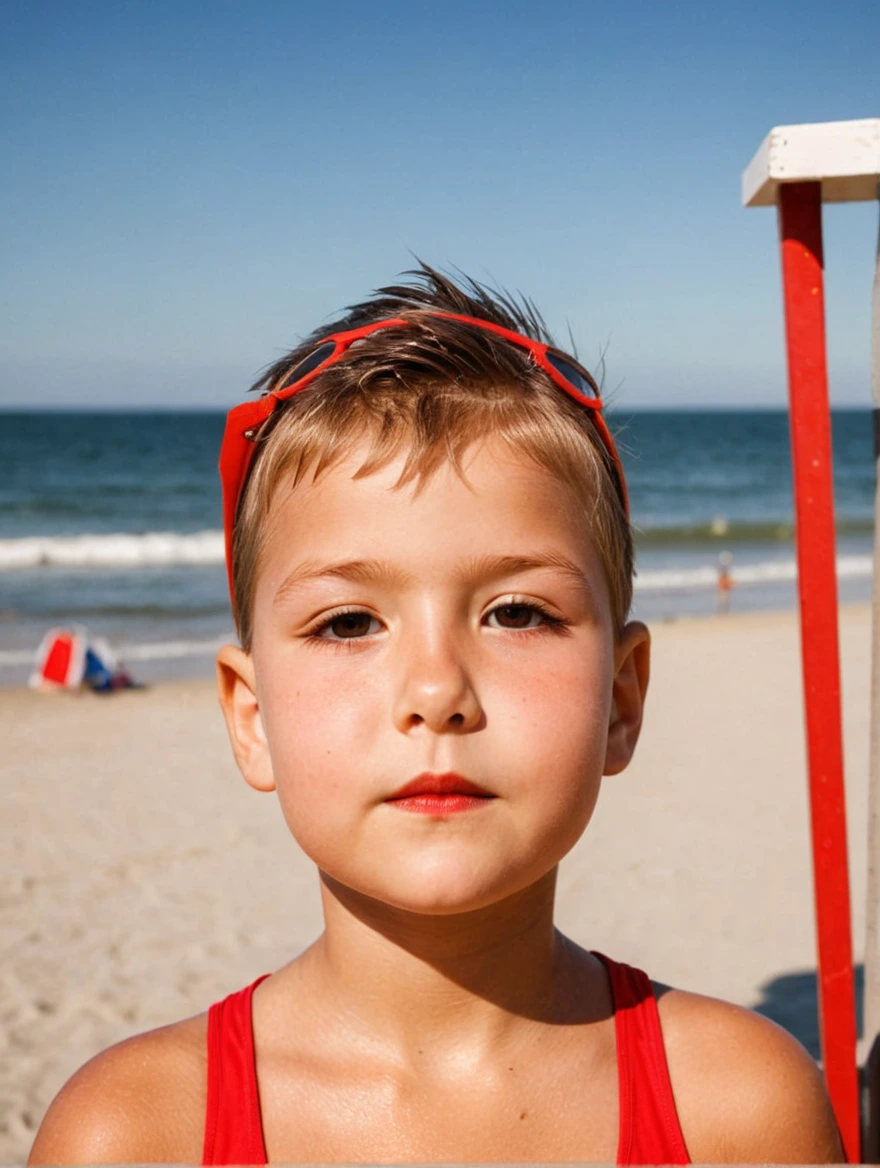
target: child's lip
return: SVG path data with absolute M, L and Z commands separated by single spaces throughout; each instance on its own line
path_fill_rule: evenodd
M 424 795 L 447 796 L 461 795 L 488 799 L 495 798 L 493 794 L 475 783 L 453 772 L 438 774 L 425 772 L 417 776 L 399 789 L 385 801 L 389 802 Z

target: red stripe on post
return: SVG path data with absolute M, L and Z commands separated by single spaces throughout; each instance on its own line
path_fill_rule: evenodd
M 817 929 L 819 1023 L 825 1078 L 849 1162 L 859 1161 L 860 1149 L 855 1006 L 844 793 L 830 412 L 827 383 L 824 318 L 821 186 L 818 182 L 783 184 L 778 192 L 787 350 L 808 763 Z

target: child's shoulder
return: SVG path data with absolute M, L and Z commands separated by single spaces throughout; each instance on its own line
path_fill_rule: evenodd
M 838 1162 L 843 1159 L 837 1128 L 820 1072 L 807 1051 L 787 1031 L 752 1011 L 700 995 L 660 986 L 655 987 L 671 1082 L 681 1125 L 686 1137 L 693 1162 L 768 1162 L 805 1163 Z
M 206 1092 L 206 1045 L 207 1015 L 202 1015 L 125 1040 L 91 1059 L 65 1084 L 47 1112 L 29 1158 L 29 1164 L 82 1164 L 171 1161 L 197 1163 L 201 1162 Z

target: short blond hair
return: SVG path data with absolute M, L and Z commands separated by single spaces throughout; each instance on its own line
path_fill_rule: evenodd
M 384 306 L 375 318 L 400 317 L 407 326 L 382 330 L 353 345 L 344 358 L 276 411 L 257 439 L 257 447 L 240 503 L 233 535 L 232 572 L 237 630 L 243 649 L 251 650 L 253 597 L 273 501 L 282 483 L 294 487 L 310 474 L 316 478 L 360 450 L 365 453 L 352 478 L 366 477 L 405 455 L 397 486 L 422 485 L 441 465 L 449 464 L 464 477 L 465 454 L 473 445 L 491 438 L 544 468 L 571 490 L 603 564 L 616 634 L 623 629 L 631 605 L 634 561 L 632 533 L 615 468 L 589 413 L 559 391 L 524 351 L 480 329 L 430 313 L 432 308 L 489 318 L 484 304 L 461 306 L 462 289 L 426 267 L 417 275 L 458 293 L 454 308 L 447 303 Z M 315 345 L 315 335 L 267 371 L 257 388 L 275 389 Z M 513 331 L 534 333 L 543 327 L 534 311 L 511 318 L 512 302 L 502 298 L 492 319 Z M 344 321 L 321 331 L 323 335 L 364 324 L 363 305 Z

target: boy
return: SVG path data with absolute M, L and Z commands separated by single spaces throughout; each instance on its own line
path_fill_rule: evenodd
M 632 586 L 632 546 L 625 482 L 593 380 L 573 359 L 550 347 L 537 314 L 469 282 L 462 287 L 424 267 L 412 284 L 385 289 L 272 366 L 256 388 L 267 392 L 230 413 L 221 459 L 230 582 L 240 641 L 218 655 L 220 699 L 237 763 L 251 787 L 277 793 L 289 828 L 319 868 L 326 932 L 291 964 L 197 1017 L 122 1043 L 94 1059 L 61 1090 L 36 1140 L 31 1163 L 166 1161 L 215 1163 L 585 1161 L 636 1163 L 840 1161 L 840 1143 L 818 1071 L 795 1040 L 748 1011 L 649 983 L 644 974 L 577 947 L 552 928 L 556 868 L 589 823 L 602 777 L 625 769 L 639 737 L 649 664 L 648 630 L 627 618 Z

